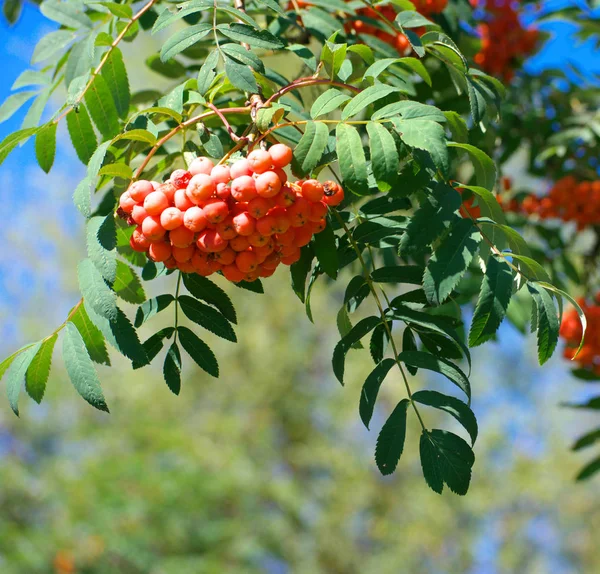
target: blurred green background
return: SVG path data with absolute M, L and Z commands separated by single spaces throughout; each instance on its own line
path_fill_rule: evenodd
M 357 417 L 360 387 L 370 367 L 365 351 L 350 353 L 346 388 L 341 388 L 331 375 L 330 356 L 338 337 L 334 324 L 342 288 L 321 283 L 313 293 L 314 326 L 309 323 L 283 269 L 265 283 L 266 295 L 260 296 L 228 286 L 239 314 L 238 345 L 207 337 L 220 360 L 222 375 L 217 381 L 186 363 L 182 394 L 175 398 L 164 384 L 157 365 L 135 372 L 113 354 L 114 368 L 99 368 L 111 415 L 96 412 L 77 396 L 61 366 L 59 352 L 42 406 L 24 401 L 20 420 L 13 416 L 5 400 L 0 401 L 0 570 L 1 574 L 82 573 L 164 574 L 219 573 L 317 574 L 322 573 L 600 573 L 600 516 L 599 477 L 579 485 L 572 480 L 586 457 L 568 451 L 574 437 L 592 426 L 592 417 L 559 407 L 585 389 L 568 375 L 568 366 L 558 356 L 542 369 L 536 366 L 532 338 L 525 340 L 509 327 L 503 328 L 498 342 L 474 350 L 473 408 L 481 424 L 472 483 L 468 496 L 436 495 L 423 482 L 417 449 L 418 429 L 410 426 L 404 455 L 394 476 L 381 478 L 372 459 L 377 430 L 404 392 L 400 380 L 389 375 L 369 433 Z M 73 267 L 84 254 L 82 225 L 69 198 L 84 169 L 73 156 L 61 151 L 50 177 L 32 165 L 30 143 L 12 155 L 0 172 L 0 202 L 7 217 L 0 229 L 0 350 L 2 355 L 51 331 L 79 297 Z M 16 29 L 0 28 L 0 49 L 9 77 L 0 90 L 2 97 L 28 60 L 33 44 L 50 27 L 34 8 L 28 7 Z M 160 78 L 136 78 L 135 67 L 130 70 L 133 82 L 160 82 Z M 154 319 L 142 338 L 158 329 L 161 319 Z M 443 419 L 444 427 L 460 433 L 453 420 Z M 427 381 L 428 388 L 447 384 L 434 378 Z

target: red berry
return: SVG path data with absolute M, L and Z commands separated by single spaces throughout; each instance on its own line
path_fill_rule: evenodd
M 269 198 L 276 196 L 279 192 L 282 186 L 282 182 L 274 171 L 266 171 L 257 177 L 255 183 L 256 190 L 259 196 Z
M 178 208 L 174 207 L 169 207 L 162 212 L 160 216 L 160 220 L 161 224 L 166 230 L 170 231 L 175 229 L 183 224 L 183 214 Z
M 256 247 L 260 247 L 268 244 L 270 240 L 270 236 L 264 236 L 257 232 L 255 232 L 248 236 L 248 241 L 251 246 Z
M 181 248 L 186 247 L 193 244 L 195 233 L 184 226 L 181 226 L 170 232 L 169 237 L 172 246 Z
M 229 166 L 225 165 L 216 165 L 212 170 L 210 175 L 217 185 L 221 183 L 226 184 L 230 182 L 232 178 L 231 177 L 230 170 Z
M 144 208 L 148 214 L 148 215 L 155 216 L 159 215 L 169 206 L 169 202 L 166 195 L 160 191 L 154 191 L 147 195 L 144 201 Z
M 174 246 L 172 249 L 172 253 L 173 257 L 178 263 L 190 261 L 196 250 L 195 244 L 194 246 L 193 244 L 186 247 L 178 247 Z
M 309 179 L 302 183 L 302 189 L 301 193 L 304 198 L 311 202 L 319 202 L 323 199 L 324 193 L 324 186 L 318 181 L 313 179 Z
M 250 169 L 255 173 L 260 174 L 272 168 L 272 162 L 271 155 L 266 150 L 258 149 L 253 151 L 249 154 L 247 158 Z
M 151 259 L 156 262 L 162 262 L 168 260 L 171 256 L 172 251 L 171 247 L 168 243 L 164 242 L 158 242 L 150 244 L 148 251 L 148 254 Z
M 119 205 L 122 210 L 127 214 L 131 214 L 137 203 L 130 195 L 127 191 L 120 196 Z
M 170 204 L 174 203 L 174 196 L 177 189 L 172 183 L 168 181 L 159 185 L 156 189 L 156 191 L 159 191 L 165 194 Z
M 250 245 L 247 237 L 238 235 L 230 241 L 229 245 L 234 251 L 239 252 L 246 250 Z
M 291 223 L 291 227 L 301 227 L 307 223 L 310 211 L 310 202 L 303 197 L 298 197 L 295 203 L 287 209 L 287 213 Z
M 134 231 L 130 239 L 130 245 L 133 250 L 139 252 L 143 252 L 147 251 L 152 242 L 143 234 L 141 227 L 137 227 Z
M 227 217 L 229 213 L 229 209 L 227 205 L 224 201 L 216 199 L 212 199 L 207 201 L 203 208 L 204 214 L 209 223 L 213 224 L 217 224 L 221 222 Z
M 235 261 L 235 263 L 239 270 L 245 273 L 249 273 L 257 269 L 258 263 L 256 255 L 250 251 L 244 251 L 237 254 Z
M 189 171 L 182 169 L 177 169 L 170 175 L 169 181 L 174 185 L 176 189 L 182 189 L 186 188 L 192 176 L 192 175 Z
M 236 283 L 241 281 L 245 279 L 245 273 L 239 270 L 239 268 L 234 264 L 229 264 L 231 265 L 226 265 L 222 267 L 221 271 L 226 279 L 232 282 Z
M 291 163 L 293 154 L 291 148 L 284 144 L 275 144 L 269 148 L 269 152 L 271 159 L 273 165 L 278 168 L 282 168 L 286 166 Z
M 233 222 L 233 216 L 229 215 L 228 217 L 218 224 L 217 223 L 216 229 L 223 239 L 230 240 L 237 236 L 238 233 Z
M 183 223 L 186 228 L 193 232 L 199 232 L 205 229 L 208 223 L 208 221 L 204 212 L 203 209 L 197 206 L 192 206 L 184 212 L 183 219 Z
M 242 236 L 249 236 L 254 232 L 256 224 L 256 220 L 252 216 L 246 212 L 243 212 L 233 217 L 233 225 L 237 233 Z
M 174 202 L 175 206 L 183 212 L 194 206 L 194 205 L 190 200 L 187 195 L 185 189 L 180 189 L 175 192 L 174 198 Z
M 136 224 L 141 225 L 143 221 L 148 215 L 148 214 L 142 205 L 135 205 L 131 214 L 134 221 Z
M 263 197 L 257 197 L 248 202 L 248 211 L 253 218 L 259 219 L 265 215 L 272 206 L 270 201 Z
M 198 205 L 210 198 L 216 190 L 216 185 L 212 178 L 208 175 L 204 173 L 198 173 L 192 177 L 186 189 L 186 193 L 191 202 Z
M 257 192 L 254 179 L 251 176 L 243 175 L 233 180 L 231 187 L 231 194 L 234 199 L 239 202 L 248 202 L 257 196 Z
M 309 221 L 313 222 L 317 222 L 326 216 L 327 212 L 327 207 L 324 203 L 320 202 L 310 203 L 309 214 Z
M 193 160 L 189 167 L 189 171 L 192 176 L 199 174 L 204 174 L 209 175 L 214 167 L 214 163 L 209 158 L 203 157 L 198 157 Z
M 149 216 L 144 219 L 142 226 L 142 231 L 145 236 L 151 241 L 157 241 L 163 238 L 166 232 L 166 231 L 161 225 L 159 216 Z
M 276 204 L 282 207 L 289 207 L 295 203 L 297 198 L 296 194 L 293 189 L 288 186 L 283 186 L 280 192 L 275 198 Z
M 234 250 L 229 247 L 217 253 L 211 254 L 215 261 L 216 261 L 222 265 L 229 265 L 234 263 L 237 254 Z
M 323 201 L 329 206 L 337 206 L 343 201 L 344 197 L 344 193 L 343 189 L 340 185 L 333 181 L 327 181 L 323 184 L 324 190 L 324 194 Z
M 240 159 L 233 164 L 230 168 L 230 175 L 231 179 L 235 179 L 242 176 L 247 175 L 252 175 L 252 170 L 251 170 L 247 159 Z
M 208 229 L 199 234 L 196 244 L 199 249 L 208 253 L 215 253 L 224 250 L 228 245 L 228 241 L 222 238 L 216 230 Z
M 217 190 L 215 193 L 216 196 L 224 201 L 227 201 L 231 196 L 231 188 L 225 183 L 217 183 Z
M 128 191 L 130 196 L 135 202 L 140 203 L 144 201 L 145 197 L 149 194 L 154 191 L 154 188 L 152 182 L 145 180 L 139 180 L 130 184 Z

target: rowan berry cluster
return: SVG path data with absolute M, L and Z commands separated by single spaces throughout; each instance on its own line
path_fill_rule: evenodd
M 399 32 L 394 34 L 383 30 L 362 20 L 358 19 L 348 22 L 345 27 L 347 32 L 353 31 L 358 34 L 371 35 L 376 37 L 394 48 L 402 55 L 408 54 L 412 49 L 407 36 Z M 372 8 L 362 8 L 357 10 L 358 15 L 375 20 L 382 20 L 382 17 L 391 21 L 395 20 L 397 13 L 396 9 L 391 6 L 385 5 Z M 425 15 L 429 15 L 443 10 L 447 4 L 447 0 L 423 0 L 414 3 L 418 10 Z M 426 30 L 423 28 L 416 28 L 412 30 L 419 36 Z M 418 5 L 423 5 L 427 12 L 421 11 Z
M 485 20 L 477 27 L 481 38 L 481 50 L 475 57 L 476 64 L 492 75 L 502 78 L 506 81 L 510 81 L 514 75 L 513 65 L 517 59 L 525 57 L 533 51 L 538 39 L 538 31 L 532 28 L 527 29 L 522 26 L 515 3 L 504 0 L 471 0 L 472 5 L 485 7 L 486 15 Z
M 587 319 L 587 326 L 585 342 L 581 350 L 574 360 L 583 368 L 590 370 L 595 374 L 600 375 L 600 303 L 600 294 L 596 295 L 597 304 L 588 304 L 583 298 L 577 301 L 585 314 Z M 576 309 L 570 309 L 564 313 L 560 329 L 560 335 L 566 342 L 566 346 L 563 354 L 566 359 L 573 359 L 578 349 L 582 334 L 582 328 Z
M 284 168 L 292 161 L 292 150 L 284 144 L 275 144 L 268 150 L 258 149 L 229 165 L 225 163 L 215 165 L 210 159 L 201 156 L 193 161 L 188 170 L 177 169 L 164 184 L 138 179 L 121 195 L 119 214 L 136 227 L 129 243 L 135 251 L 146 252 L 151 260 L 164 263 L 167 268 L 177 268 L 186 273 L 197 273 L 205 277 L 220 271 L 231 282 L 251 281 L 272 275 L 280 263 L 291 265 L 300 258 L 300 248 L 308 244 L 314 235 L 325 229 L 328 206 L 336 206 L 344 199 L 344 192 L 340 185 L 332 181 L 321 183 L 313 179 L 289 183 Z
M 589 225 L 600 225 L 600 180 L 594 181 L 583 181 L 579 182 L 572 176 L 566 176 L 555 183 L 547 196 L 539 197 L 530 194 L 517 206 L 511 203 L 511 207 L 518 207 L 518 210 L 528 215 L 536 214 L 543 219 L 557 218 L 567 222 L 572 221 L 576 222 L 578 230 L 582 229 Z

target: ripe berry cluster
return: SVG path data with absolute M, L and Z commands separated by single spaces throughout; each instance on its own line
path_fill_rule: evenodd
M 353 30 L 355 33 L 375 36 L 389 45 L 393 47 L 402 55 L 406 55 L 412 50 L 408 38 L 403 34 L 399 32 L 395 34 L 387 32 L 362 20 L 353 20 L 346 25 L 346 31 L 349 32 Z M 362 8 L 357 10 L 357 14 L 374 20 L 381 20 L 383 16 L 388 20 L 394 21 L 397 14 L 396 8 L 387 5 L 370 8 Z M 426 16 L 443 11 L 447 4 L 447 0 L 422 0 L 413 2 L 419 12 Z M 425 28 L 416 28 L 412 30 L 418 35 L 424 34 Z
M 575 359 L 582 368 L 589 369 L 595 374 L 600 375 L 600 304 L 590 304 L 579 298 L 578 302 L 586 316 L 588 322 L 587 326 L 585 342 L 581 350 Z M 560 335 L 566 342 L 566 346 L 563 354 L 566 359 L 573 359 L 579 345 L 582 334 L 582 327 L 579 318 L 575 309 L 570 309 L 564 313 L 560 329 Z M 600 293 L 595 298 L 600 303 Z
M 566 176 L 555 183 L 547 196 L 541 198 L 534 195 L 529 195 L 516 207 L 512 202 L 509 207 L 514 207 L 528 215 L 536 214 L 543 219 L 557 218 L 566 221 L 575 221 L 579 230 L 589 225 L 600 225 L 600 180 L 591 182 L 587 181 L 578 182 L 573 176 Z
M 147 253 L 150 259 L 187 273 L 197 273 L 205 277 L 220 271 L 231 282 L 251 281 L 272 275 L 280 263 L 290 265 L 300 258 L 300 249 L 311 241 L 312 236 L 325 228 L 328 206 L 337 206 L 344 198 L 343 188 L 331 180 L 323 184 L 313 179 L 289 183 L 284 168 L 292 161 L 292 150 L 284 144 L 275 144 L 268 151 L 258 149 L 231 164 L 215 164 L 204 156 L 193 160 L 188 170 L 177 169 L 164 184 L 139 179 L 121 196 L 119 213 L 132 225 L 137 225 L 129 243 L 134 250 Z
M 525 57 L 533 51 L 538 39 L 538 32 L 534 29 L 525 29 L 521 24 L 515 3 L 504 0 L 471 0 L 472 5 L 485 7 L 486 19 L 477 27 L 481 38 L 481 50 L 475 57 L 475 62 L 485 71 L 506 81 L 510 81 L 514 75 L 513 66 L 516 59 Z

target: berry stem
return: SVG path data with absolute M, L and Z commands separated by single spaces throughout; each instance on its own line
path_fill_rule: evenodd
M 266 100 L 264 105 L 267 106 L 287 93 L 293 90 L 314 85 L 320 85 L 324 84 L 342 88 L 352 91 L 355 93 L 359 93 L 363 90 L 349 84 L 329 79 L 319 79 L 312 77 L 302 77 L 281 88 Z
M 377 306 L 384 327 L 389 338 L 394 356 L 394 360 L 399 369 L 402 376 L 407 393 L 409 399 L 423 430 L 428 431 L 415 402 L 412 397 L 412 392 L 406 374 L 402 365 L 398 358 L 399 353 L 390 327 L 386 318 L 384 309 L 365 261 L 362 254 L 347 225 L 336 210 L 330 210 L 334 215 L 339 223 L 343 228 L 353 248 L 356 253 L 363 270 L 363 274 L 369 288 Z

